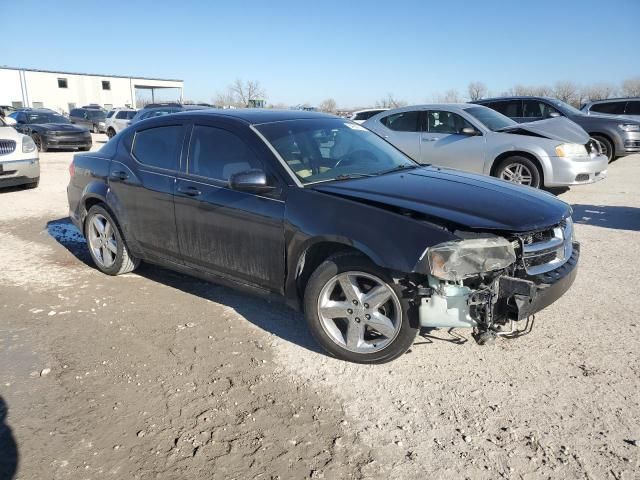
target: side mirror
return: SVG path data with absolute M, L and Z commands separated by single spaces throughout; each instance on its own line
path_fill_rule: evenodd
M 469 127 L 465 127 L 459 132 L 463 135 L 471 136 L 475 136 L 480 135 L 480 132 L 475 129 L 476 128 Z
M 253 193 L 265 193 L 274 190 L 274 186 L 270 185 L 266 174 L 263 170 L 256 169 L 245 171 L 232 174 L 229 179 L 229 186 L 231 189 L 241 191 Z
M 548 115 L 549 118 L 556 118 L 561 116 L 560 113 L 556 112 L 550 112 Z

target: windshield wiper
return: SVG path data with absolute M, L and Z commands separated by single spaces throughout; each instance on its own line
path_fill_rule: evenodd
M 355 173 L 348 174 L 340 174 L 335 177 L 306 183 L 308 185 L 338 181 L 346 180 L 376 176 L 375 174 Z
M 376 172 L 376 176 L 395 172 L 407 169 L 413 169 L 418 168 L 421 166 L 425 166 L 427 165 L 405 164 L 401 164 L 389 169 L 378 172 Z

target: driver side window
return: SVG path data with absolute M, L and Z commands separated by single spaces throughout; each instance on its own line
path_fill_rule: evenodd
M 427 124 L 429 133 L 452 134 L 460 134 L 463 128 L 475 128 L 461 116 L 452 112 L 444 111 L 429 111 L 427 114 Z
M 549 118 L 552 113 L 559 113 L 556 109 L 545 103 L 540 101 L 534 100 L 525 100 L 523 103 L 523 117 L 530 118 L 534 118 L 538 120 L 543 119 Z

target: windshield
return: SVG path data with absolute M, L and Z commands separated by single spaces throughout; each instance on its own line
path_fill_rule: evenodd
M 501 129 L 517 125 L 517 122 L 488 107 L 477 106 L 475 107 L 466 108 L 465 111 L 483 124 L 487 128 L 493 131 L 497 131 Z
M 26 119 L 26 123 L 31 124 L 61 123 L 70 123 L 68 119 L 64 116 L 53 113 L 33 113 L 25 112 Z
M 295 120 L 270 123 L 257 126 L 258 130 L 263 134 L 284 160 L 302 183 L 306 184 L 360 176 L 378 175 L 391 170 L 417 167 L 418 165 L 394 147 L 373 133 L 357 124 L 336 119 L 319 119 L 315 120 Z
M 548 101 L 566 113 L 567 112 L 574 115 L 584 115 L 584 112 L 582 112 L 576 108 L 560 100 L 556 99 L 549 99 Z

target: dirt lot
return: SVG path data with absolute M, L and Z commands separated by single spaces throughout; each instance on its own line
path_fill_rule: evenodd
M 66 186 L 71 152 L 41 154 L 42 182 L 37 190 L 13 189 L 0 193 L 0 460 L 0 479 L 11 478 L 17 461 L 16 479 L 283 478 L 474 478 L 556 478 L 623 479 L 640 478 L 640 330 L 637 281 L 640 276 L 640 155 L 621 159 L 611 165 L 607 181 L 570 190 L 559 196 L 574 205 L 577 235 L 583 245 L 580 274 L 569 294 L 538 316 L 532 334 L 513 340 L 499 340 L 493 347 L 478 347 L 466 331 L 439 331 L 420 337 L 408 355 L 384 366 L 359 366 L 331 359 L 319 351 L 306 329 L 301 316 L 281 306 L 148 265 L 118 279 L 103 275 L 92 268 L 84 241 L 67 220 Z

